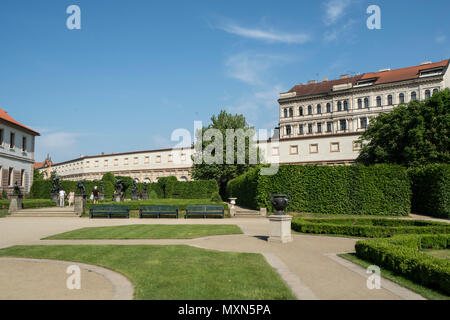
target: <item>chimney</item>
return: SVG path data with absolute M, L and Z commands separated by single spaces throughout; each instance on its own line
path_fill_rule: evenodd
M 317 83 L 316 80 L 312 80 L 308 81 L 308 84 L 313 84 Z
M 350 75 L 348 74 L 342 74 L 344 75 L 340 75 L 340 79 L 345 79 L 350 78 Z
M 420 65 L 425 65 L 433 63 L 430 61 L 423 61 L 425 62 L 420 63 Z
M 101 155 L 104 155 L 106 153 L 102 152 L 101 151 Z
M 323 78 L 323 82 L 327 82 L 328 80 L 328 78 Z

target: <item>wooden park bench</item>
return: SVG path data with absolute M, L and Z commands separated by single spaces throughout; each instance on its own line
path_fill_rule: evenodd
M 120 217 L 129 218 L 129 210 L 130 212 L 129 206 L 121 205 L 95 205 L 91 207 L 90 212 L 90 218 L 94 218 L 94 216 L 99 216 L 111 218 L 112 217 Z
M 139 218 L 161 218 L 161 216 L 167 216 L 171 217 L 178 218 L 178 207 L 176 206 L 164 205 L 146 205 L 140 207 L 139 216 Z
M 211 205 L 192 205 L 186 207 L 186 211 L 185 218 L 187 218 L 193 216 L 203 216 L 203 218 L 212 217 L 217 216 L 215 217 L 221 216 L 219 217 L 224 218 L 224 210 L 223 206 Z

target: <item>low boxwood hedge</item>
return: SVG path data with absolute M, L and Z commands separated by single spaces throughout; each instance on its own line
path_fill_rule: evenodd
M 53 201 L 48 199 L 23 199 L 22 201 L 23 207 L 24 209 L 37 208 L 52 207 L 56 206 L 56 202 Z M 0 209 L 8 209 L 9 207 L 10 200 L 0 200 Z
M 333 234 L 375 238 L 387 237 L 391 237 L 398 234 L 421 234 L 426 233 L 430 234 L 443 233 L 450 233 L 450 224 L 444 223 L 420 220 L 393 219 L 379 218 L 317 218 L 313 219 L 297 218 L 292 219 L 292 229 L 298 232 L 320 234 Z
M 446 294 L 450 294 L 450 261 L 446 259 L 438 258 L 429 255 L 419 251 L 422 249 L 448 249 L 450 242 L 450 234 L 440 234 L 430 235 L 426 235 L 402 235 L 387 239 L 370 239 L 358 241 L 355 246 L 357 256 L 362 259 L 383 267 L 423 285 L 442 292 Z

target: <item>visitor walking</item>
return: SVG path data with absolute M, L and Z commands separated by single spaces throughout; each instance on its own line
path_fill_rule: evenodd
M 95 186 L 94 189 L 93 193 L 94 199 L 94 204 L 98 204 L 99 192 L 97 188 L 97 186 Z
M 65 201 L 66 193 L 62 188 L 59 192 L 59 205 L 60 207 L 64 207 Z
M 68 205 L 69 207 L 74 203 L 74 199 L 75 193 L 74 195 L 74 190 L 71 190 L 68 196 Z

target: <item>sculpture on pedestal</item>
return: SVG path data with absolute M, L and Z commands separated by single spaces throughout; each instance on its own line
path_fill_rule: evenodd
M 148 198 L 148 183 L 146 182 L 144 182 L 143 188 L 143 192 L 142 199 L 144 200 L 148 200 L 149 196 Z
M 20 187 L 18 185 L 17 180 L 14 185 L 13 191 L 14 189 L 14 195 L 21 197 L 22 195 L 22 193 Z
M 138 200 L 139 198 L 139 193 L 136 182 L 134 179 L 133 182 L 131 193 L 131 200 Z
M 58 194 L 61 189 L 61 183 L 59 178 L 56 174 L 55 171 L 52 171 L 51 174 L 52 188 L 50 194 L 51 192 L 51 200 L 57 202 L 58 200 Z
M 86 197 L 85 180 L 82 180 L 78 182 L 77 186 L 78 190 L 78 194 L 81 195 L 85 198 Z
M 117 179 L 116 182 L 115 187 L 115 191 L 114 198 L 116 202 L 121 201 L 123 201 L 124 190 L 124 186 L 121 180 L 122 179 Z
M 102 201 L 104 201 L 105 197 L 104 189 L 104 185 L 102 180 L 100 180 L 99 200 Z

